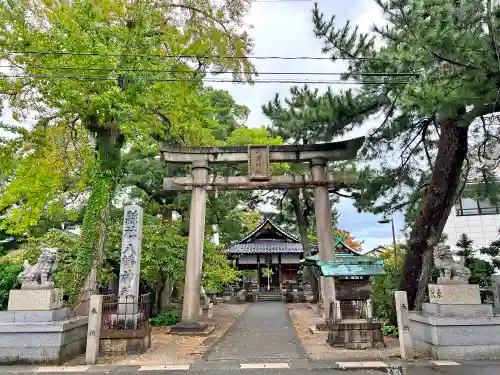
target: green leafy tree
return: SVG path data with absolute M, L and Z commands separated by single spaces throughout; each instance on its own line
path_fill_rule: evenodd
M 457 241 L 456 246 L 460 249 L 456 254 L 465 258 L 465 266 L 470 269 L 471 275 L 468 282 L 472 284 L 477 284 L 483 287 L 491 285 L 491 277 L 495 272 L 495 266 L 491 262 L 475 257 L 476 252 L 473 247 L 473 240 L 468 237 L 464 232 Z M 498 262 L 495 258 L 493 261 Z M 495 256 L 499 256 L 497 252 Z M 481 253 L 484 253 L 481 248 Z
M 334 60 L 343 59 L 349 63 L 343 79 L 360 85 L 359 89 L 335 93 L 330 90 L 323 94 L 309 94 L 308 90 L 292 92 L 291 107 L 282 106 L 278 100 L 274 105 L 278 118 L 294 117 L 296 121 L 316 125 L 317 130 L 326 141 L 353 128 L 374 113 L 382 113 L 382 120 L 368 135 L 361 155 L 366 166 L 360 171 L 358 208 L 377 212 L 393 212 L 404 208 L 413 219 L 400 289 L 407 291 L 410 308 L 420 307 L 428 279 L 429 267 L 423 267 L 433 248 L 440 240 L 442 231 L 454 202 L 461 190 L 460 182 L 464 180 L 472 164 L 468 144 L 472 145 L 479 159 L 484 159 L 498 132 L 494 118 L 488 118 L 496 109 L 498 85 L 498 56 L 494 42 L 498 37 L 498 6 L 485 2 L 465 2 L 429 0 L 376 0 L 387 22 L 384 26 L 373 26 L 371 33 L 361 33 L 349 23 L 343 26 L 336 26 L 335 17 L 326 17 L 316 5 L 313 10 L 314 33 L 324 42 L 322 51 Z
M 205 290 L 222 292 L 225 286 L 231 284 L 238 279 L 238 274 L 235 268 L 231 267 L 226 254 L 222 252 L 221 248 L 215 245 L 209 241 L 205 241 L 203 269 L 204 277 L 203 281 Z
M 381 259 L 384 261 L 384 270 L 387 275 L 372 277 L 372 297 L 376 316 L 381 319 L 386 321 L 395 322 L 396 320 L 393 307 L 394 292 L 398 289 L 398 285 L 403 272 L 404 246 L 397 246 L 396 255 L 396 262 L 394 258 L 394 248 L 385 248 L 376 258 Z
M 14 289 L 20 286 L 19 282 L 18 277 L 23 268 L 22 261 L 23 263 L 22 257 L 18 254 L 13 254 L 0 257 L 0 311 L 6 309 L 7 307 L 10 290 Z
M 0 91 L 13 110 L 15 120 L 36 111 L 39 119 L 33 131 L 41 133 L 38 138 L 54 139 L 54 132 L 62 132 L 74 141 L 77 130 L 91 133 L 95 151 L 88 183 L 89 197 L 83 222 L 81 242 L 73 278 L 92 292 L 96 288 L 98 271 L 105 247 L 110 203 L 120 175 L 122 146 L 127 142 L 147 149 L 157 140 L 195 145 L 213 140 L 206 122 L 207 103 L 200 95 L 200 79 L 209 67 L 233 70 L 235 78 L 250 77 L 254 70 L 247 59 L 215 59 L 207 56 L 223 55 L 244 56 L 251 50 L 251 44 L 242 26 L 242 18 L 248 4 L 243 0 L 229 0 L 218 4 L 199 1 L 184 1 L 173 3 L 109 1 L 99 2 L 94 1 L 37 3 L 27 0 L 4 3 L 0 9 L 2 59 L 11 65 L 13 74 L 1 76 Z M 39 191 L 32 203 L 33 208 L 57 204 L 58 192 L 63 190 L 67 176 L 77 175 L 77 165 L 67 173 L 68 163 L 58 166 L 63 161 L 61 149 L 55 147 L 53 160 L 45 156 L 45 152 L 32 156 L 35 163 L 45 165 L 46 173 L 41 173 L 26 162 L 15 168 L 21 170 L 31 168 L 22 179 L 16 176 L 8 185 L 9 190 L 28 186 Z M 20 205 L 25 217 L 29 216 L 28 225 L 37 223 L 37 211 L 31 213 L 29 205 Z M 82 148 L 79 144 L 70 142 L 73 153 Z M 193 62 L 199 67 L 195 73 L 189 66 Z M 60 173 L 54 177 L 50 174 L 55 171 Z M 160 58 L 146 55 L 165 55 Z M 74 290 L 73 299 L 80 293 Z

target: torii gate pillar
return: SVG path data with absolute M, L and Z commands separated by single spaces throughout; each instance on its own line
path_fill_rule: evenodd
M 184 297 L 182 315 L 182 321 L 187 323 L 198 322 L 200 317 L 199 313 L 200 309 L 201 278 L 203 259 L 204 236 L 206 209 L 206 199 L 207 191 L 204 185 L 207 181 L 208 171 L 208 163 L 202 160 L 192 162 L 192 173 L 194 185 L 192 189 L 189 224 L 189 233 L 188 246 L 186 258 L 186 267 L 184 287 Z
M 319 252 L 319 257 L 320 261 L 330 261 L 335 259 L 334 244 L 332 228 L 332 214 L 328 186 L 324 185 L 317 185 L 313 187 L 314 197 L 314 203 Z M 336 301 L 335 290 L 335 283 L 333 277 L 326 277 L 320 276 L 320 282 L 321 286 L 320 290 L 324 303 L 323 314 L 326 320 L 334 318 L 329 316 L 330 310 L 330 303 Z M 324 181 L 328 178 L 327 171 L 327 160 L 322 158 L 315 158 L 311 160 L 312 181 Z

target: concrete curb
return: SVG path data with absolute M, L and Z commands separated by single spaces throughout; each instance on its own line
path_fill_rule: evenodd
M 290 312 L 293 308 L 294 307 L 290 308 L 285 307 L 287 319 L 293 330 L 295 339 L 296 340 L 297 352 L 302 356 L 305 358 L 310 361 L 311 359 L 306 350 L 298 334 L 298 333 L 293 324 L 293 320 Z

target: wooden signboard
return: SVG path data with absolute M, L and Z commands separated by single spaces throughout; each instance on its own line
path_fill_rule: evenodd
M 335 284 L 336 294 L 336 299 L 340 301 L 353 300 L 366 300 L 371 298 L 371 284 L 369 280 L 336 280 Z
M 269 180 L 269 146 L 252 146 L 252 145 L 248 147 L 249 159 L 249 172 L 248 170 L 250 180 Z

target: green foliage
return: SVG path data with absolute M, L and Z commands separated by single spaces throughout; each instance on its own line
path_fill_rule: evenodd
M 384 336 L 390 336 L 397 337 L 398 335 L 398 330 L 396 326 L 390 325 L 386 325 L 382 327 L 382 332 Z
M 7 256 L 0 257 L 0 311 L 6 309 L 8 301 L 9 293 L 11 289 L 15 289 L 20 286 L 18 279 L 19 273 L 23 270 L 22 261 L 22 257 L 15 255 L 9 255 Z
M 167 326 L 172 325 L 177 323 L 181 321 L 181 316 L 180 312 L 176 311 L 166 311 L 161 314 L 150 319 L 150 322 L 152 326 Z
M 205 290 L 216 291 L 223 292 L 224 287 L 238 280 L 238 275 L 237 270 L 231 267 L 227 258 L 226 254 L 221 251 L 221 248 L 206 240 L 205 243 L 203 258 L 203 271 L 204 277 L 203 282 Z
M 204 93 L 200 80 L 206 68 L 231 69 L 235 78 L 250 78 L 254 70 L 248 59 L 219 59 L 207 57 L 200 60 L 197 56 L 235 55 L 244 56 L 251 51 L 251 44 L 242 21 L 249 2 L 245 0 L 232 0 L 223 4 L 208 3 L 196 0 L 166 4 L 154 2 L 95 1 L 35 3 L 29 0 L 4 3 L 0 8 L 2 59 L 12 66 L 13 77 L 0 76 L 1 99 L 7 101 L 17 121 L 35 111 L 39 119 L 32 132 L 20 128 L 2 127 L 19 135 L 9 143 L 2 138 L 0 154 L 8 157 L 1 162 L 0 171 L 7 174 L 9 181 L 0 193 L 0 211 L 8 207 L 7 229 L 13 233 L 24 233 L 37 223 L 44 212 L 64 209 L 68 196 L 89 189 L 90 197 L 82 229 L 82 239 L 74 281 L 70 286 L 74 297 L 91 267 L 98 270 L 102 257 L 100 253 L 106 241 L 106 226 L 111 197 L 119 178 L 121 149 L 125 141 L 143 150 L 155 150 L 157 140 L 193 145 L 213 143 L 210 100 Z M 11 51 L 62 51 L 66 53 L 7 53 Z M 95 155 L 91 152 L 89 133 L 96 140 Z M 192 63 L 200 65 L 197 73 L 190 67 Z M 145 58 L 148 54 L 166 56 Z M 85 72 L 90 69 L 96 73 L 89 76 Z
M 143 237 L 141 255 L 141 281 L 153 289 L 158 281 L 167 276 L 174 283 L 181 281 L 184 275 L 184 265 L 185 255 L 187 248 L 187 238 L 179 234 L 180 232 L 179 223 L 171 222 L 166 223 L 162 221 L 161 217 L 152 216 L 145 212 L 143 220 Z M 109 228 L 109 239 L 106 254 L 106 262 L 114 265 L 115 272 L 119 272 L 120 259 L 122 240 L 123 210 L 116 210 L 112 216 L 112 222 Z
M 384 321 L 392 321 L 392 306 L 394 297 L 394 293 L 398 288 L 398 287 L 403 271 L 404 250 L 398 246 L 397 251 L 397 264 L 394 260 L 394 252 L 392 248 L 385 248 L 377 258 L 384 260 L 384 270 L 387 275 L 372 277 L 372 298 L 375 310 L 375 316 Z
M 272 277 L 274 273 L 272 269 L 268 268 L 261 268 L 262 276 L 263 277 L 265 278 Z
M 47 233 L 40 237 L 30 237 L 23 247 L 24 257 L 32 264 L 36 263 L 40 254 L 40 248 L 47 247 L 57 248 L 59 257 L 58 266 L 53 276 L 53 279 L 57 287 L 61 288 L 67 292 L 71 292 L 71 287 L 75 282 L 75 263 L 78 255 L 80 236 L 69 232 L 56 229 L 50 229 Z
M 456 254 L 465 257 L 465 266 L 471 271 L 471 275 L 469 279 L 469 284 L 477 284 L 482 287 L 491 285 L 491 277 L 495 272 L 495 267 L 492 263 L 482 259 L 477 258 L 475 255 L 476 252 L 471 244 L 475 243 L 464 233 L 462 233 L 456 244 L 460 250 Z M 482 249 L 480 253 L 483 253 Z

